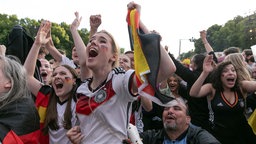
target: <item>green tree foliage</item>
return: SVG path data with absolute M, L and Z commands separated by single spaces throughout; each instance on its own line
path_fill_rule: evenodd
M 251 46 L 256 44 L 256 13 L 244 17 L 240 16 L 237 16 L 232 20 L 227 21 L 223 26 L 215 24 L 208 28 L 207 31 L 207 39 L 209 43 L 212 47 L 215 52 L 221 52 L 227 48 L 232 46 L 239 47 L 241 50 L 246 49 L 250 49 L 250 45 Z M 189 51 L 189 52 L 181 54 L 181 58 L 186 58 L 190 57 L 190 58 L 196 53 L 205 53 L 206 51 L 203 44 L 201 40 L 201 38 L 195 40 L 194 44 L 195 48 L 194 52 Z
M 31 35 L 34 38 L 36 35 L 41 22 L 41 20 L 36 20 L 27 18 L 23 18 L 19 20 L 16 15 L 12 15 L 0 14 L 0 44 L 8 45 L 7 44 L 8 40 L 8 36 L 12 29 L 15 25 L 20 25 L 24 27 L 27 31 L 27 33 Z M 53 41 L 56 47 L 57 48 L 66 51 L 67 56 L 71 58 L 72 53 L 72 49 L 74 45 L 72 37 L 70 31 L 70 25 L 65 23 L 66 22 L 63 22 L 59 24 L 55 23 L 52 23 L 52 25 L 51 32 Z M 89 39 L 89 32 L 86 28 L 82 28 L 82 29 L 78 31 L 82 38 L 85 44 L 87 44 Z
M 185 58 L 190 58 L 196 53 L 192 50 L 186 53 L 183 53 L 181 54 L 179 59 L 182 60 L 187 59 Z
M 240 47 L 241 50 L 251 48 L 249 47 L 256 44 L 256 15 L 255 13 L 246 17 L 238 16 L 231 20 L 227 21 L 223 26 L 221 25 L 214 24 L 207 29 L 207 38 L 210 44 L 216 52 L 220 52 L 229 47 L 233 46 Z M 40 24 L 41 20 L 35 20 L 27 18 L 23 18 L 19 20 L 16 15 L 0 14 L 0 44 L 7 44 L 8 39 L 8 35 L 14 26 L 19 24 L 19 25 L 23 26 L 32 37 L 35 37 Z M 68 57 L 71 57 L 71 50 L 74 45 L 71 34 L 69 28 L 69 24 L 63 22 L 59 24 L 55 23 L 52 23 L 52 31 L 51 31 L 54 44 L 55 44 L 56 48 L 61 49 L 66 51 Z M 190 51 L 186 53 L 181 54 L 180 58 L 187 58 L 191 57 L 196 53 L 205 53 L 205 49 L 203 44 L 200 38 L 194 40 L 195 47 L 195 51 Z M 79 32 L 85 44 L 87 44 L 89 39 L 89 32 L 86 28 L 82 28 Z
M 124 54 L 125 50 L 125 48 L 120 48 L 120 54 Z
M 14 25 L 15 26 L 17 24 L 19 24 L 19 21 L 16 15 L 11 15 L 9 16 L 5 14 L 0 14 L 0 44 L 2 44 L 6 45 L 7 43 L 7 41 L 8 35 Z

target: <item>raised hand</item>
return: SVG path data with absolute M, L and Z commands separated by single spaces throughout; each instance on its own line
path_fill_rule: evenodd
M 79 17 L 79 12 L 75 12 L 75 15 L 76 17 L 72 23 L 70 27 L 72 29 L 73 29 L 77 30 L 80 25 L 80 23 L 82 19 L 82 17 Z
M 200 35 L 201 39 L 206 39 L 206 34 L 208 33 L 204 30 L 202 30 L 201 32 L 200 30 Z
M 51 30 L 50 30 L 47 35 L 46 38 L 50 40 L 45 44 L 45 46 L 51 48 L 49 47 L 54 47 L 54 45 L 51 34 Z
M 0 55 L 5 55 L 6 51 L 6 46 L 4 45 L 0 45 Z
M 36 40 L 35 38 L 35 43 L 42 45 L 45 45 L 49 40 L 49 38 L 47 38 L 48 33 L 50 32 L 51 26 L 51 22 L 46 20 L 43 20 L 41 23 L 41 24 L 37 33 Z
M 90 40 L 92 36 L 98 31 L 98 27 L 100 26 L 102 21 L 101 20 L 101 15 L 91 15 L 90 18 L 90 33 L 89 38 Z
M 214 65 L 213 56 L 211 55 L 207 55 L 204 60 L 203 67 L 203 71 L 209 73 L 212 71 L 213 71 L 214 67 Z
M 132 1 L 133 2 L 128 3 L 127 6 L 128 10 L 131 10 L 136 9 L 140 14 L 141 10 L 141 6 L 138 4 Z
M 91 15 L 90 18 L 90 25 L 91 29 L 98 29 L 98 28 L 101 24 L 102 23 L 101 19 L 101 15 Z

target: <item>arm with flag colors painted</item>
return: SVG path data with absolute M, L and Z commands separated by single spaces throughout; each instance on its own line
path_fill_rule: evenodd
M 128 30 L 130 37 L 130 41 L 132 50 L 134 50 L 135 69 L 136 79 L 139 94 L 146 97 L 151 99 L 152 101 L 162 105 L 173 99 L 168 96 L 164 95 L 160 93 L 158 88 L 158 84 L 169 77 L 177 70 L 173 62 L 170 58 L 168 54 L 165 50 L 160 44 L 160 38 L 159 34 L 151 33 L 140 19 L 141 6 L 133 2 L 131 2 L 127 5 L 128 9 L 127 21 L 128 25 Z

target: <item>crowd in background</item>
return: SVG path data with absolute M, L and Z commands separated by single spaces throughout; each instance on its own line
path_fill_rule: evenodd
M 230 47 L 223 51 L 221 57 L 211 46 L 207 40 L 207 30 L 200 31 L 201 39 L 205 47 L 205 53 L 196 54 L 191 58 L 180 60 L 175 58 L 166 45 L 160 48 L 161 57 L 159 65 L 159 74 L 157 78 L 159 91 L 174 99 L 163 106 L 155 103 L 139 93 L 135 72 L 134 51 L 127 51 L 123 54 L 119 53 L 117 44 L 112 35 L 105 30 L 98 30 L 101 24 L 101 15 L 90 15 L 90 33 L 88 45 L 84 43 L 77 30 L 82 19 L 78 12 L 75 12 L 75 18 L 70 27 L 74 45 L 71 49 L 73 58 L 68 58 L 63 51 L 55 47 L 51 34 L 51 22 L 46 20 L 42 21 L 34 41 L 30 48 L 28 44 L 26 59 L 14 54 L 9 55 L 5 52 L 11 48 L 0 44 L 0 140 L 3 144 L 16 143 L 66 144 L 93 143 L 133 143 L 127 132 L 129 122 L 136 126 L 141 141 L 145 144 L 171 143 L 208 144 L 252 144 L 256 142 L 256 113 L 255 109 L 256 103 L 256 63 L 251 49 L 242 49 L 238 47 Z M 136 9 L 141 14 L 141 5 L 130 1 L 127 6 L 128 11 Z M 148 30 L 144 23 L 140 19 L 139 27 L 145 34 L 158 33 L 154 30 Z M 51 55 L 51 60 L 45 59 L 46 55 Z

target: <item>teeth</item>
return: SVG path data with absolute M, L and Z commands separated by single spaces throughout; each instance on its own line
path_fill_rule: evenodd
M 60 82 L 55 82 L 56 86 L 58 84 L 63 84 Z
M 59 84 L 63 84 L 63 83 L 60 79 L 56 79 L 54 82 L 55 85 Z

